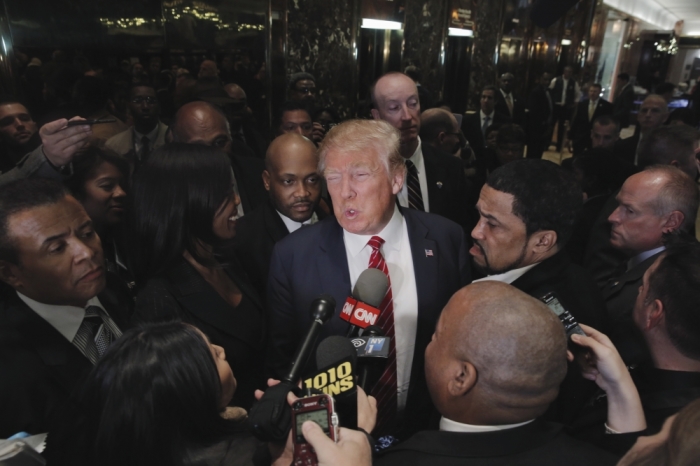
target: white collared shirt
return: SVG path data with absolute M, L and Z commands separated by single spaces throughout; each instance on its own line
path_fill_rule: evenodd
M 303 222 L 297 222 L 277 211 L 276 211 L 286 226 L 289 233 L 293 233 L 299 229 L 304 225 L 311 225 L 315 224 L 318 220 L 317 216 L 315 212 L 312 215 L 307 221 Z
M 368 268 L 372 248 L 366 244 L 372 236 L 378 236 L 386 241 L 380 249 L 388 267 L 392 292 L 395 330 L 398 408 L 400 412 L 405 408 L 408 392 L 415 346 L 418 311 L 417 289 L 412 256 L 406 223 L 397 206 L 395 206 L 393 215 L 383 230 L 376 235 L 357 235 L 344 231 L 344 240 L 349 269 L 351 288 L 353 288 L 360 274 Z
M 497 281 L 502 282 L 508 284 L 512 283 L 523 275 L 540 262 L 516 269 L 510 270 L 501 274 L 492 275 L 479 279 L 473 281 L 473 283 L 484 281 Z
M 424 207 L 426 212 L 429 212 L 429 205 L 428 186 L 424 160 L 422 152 L 422 143 L 419 137 L 418 140 L 418 145 L 413 155 L 408 159 L 415 165 L 418 175 Z M 406 179 L 401 190 L 398 195 L 399 204 L 403 207 L 409 207 L 408 198 L 408 184 Z
M 56 305 L 51 305 L 38 302 L 18 292 L 17 293 L 18 297 L 31 309 L 46 321 L 70 342 L 72 343 L 85 316 L 86 309 L 74 306 Z M 86 306 L 96 306 L 104 310 L 107 315 L 109 315 L 100 302 L 97 295 L 88 301 Z
M 589 101 L 589 119 L 590 121 L 597 107 L 597 106 L 599 99 L 594 100 L 596 101 Z
M 134 139 L 133 141 L 134 145 L 134 149 L 137 154 L 141 152 L 142 146 L 142 139 L 144 135 L 149 139 L 149 149 L 152 151 L 158 135 L 160 125 L 158 122 L 155 127 L 152 131 L 145 135 L 138 132 L 134 126 L 133 131 Z
M 511 429 L 523 426 L 534 421 L 536 419 L 529 420 L 521 423 L 506 425 L 499 425 L 489 426 L 465 424 L 454 421 L 444 417 L 441 417 L 439 430 L 448 432 L 469 433 L 491 432 Z
M 495 112 L 495 110 L 490 113 L 492 114 L 487 115 L 481 110 L 479 111 L 480 115 L 480 128 L 484 126 L 485 119 L 488 115 L 489 121 L 489 126 L 493 124 L 494 120 Z
M 628 271 L 646 260 L 651 257 L 665 250 L 667 246 L 663 246 L 647 251 L 640 253 L 628 260 L 627 267 Z

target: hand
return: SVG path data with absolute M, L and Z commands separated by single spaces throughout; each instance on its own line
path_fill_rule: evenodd
M 39 131 L 43 146 L 43 152 L 48 161 L 55 167 L 61 167 L 70 163 L 77 152 L 86 146 L 89 138 L 92 134 L 90 125 L 66 127 L 68 119 L 60 119 L 45 124 Z M 84 118 L 78 117 L 74 117 L 70 121 L 81 120 Z
M 371 466 L 372 462 L 372 454 L 370 445 L 366 435 L 362 432 L 343 428 L 339 428 L 338 443 L 333 442 L 323 431 L 318 424 L 311 421 L 306 421 L 302 426 L 302 431 L 305 438 L 314 449 L 318 458 L 319 466 Z
M 316 143 L 320 143 L 323 139 L 325 135 L 325 130 L 321 124 L 317 122 L 313 122 L 312 136 L 312 140 Z
M 293 461 L 293 450 L 292 431 L 291 429 L 284 444 L 278 443 L 268 442 L 268 449 L 270 452 L 273 461 L 271 466 L 289 466 Z M 291 390 L 287 395 L 287 402 L 291 406 L 298 398 Z M 280 383 L 280 381 L 275 379 L 270 378 L 267 381 L 268 388 L 274 386 Z M 264 394 L 263 390 L 255 390 L 254 397 L 255 395 L 256 400 L 260 400 Z
M 377 400 L 372 396 L 368 396 L 364 390 L 359 385 L 357 386 L 358 408 L 358 427 L 364 429 L 367 433 L 371 433 L 376 424 L 377 410 Z

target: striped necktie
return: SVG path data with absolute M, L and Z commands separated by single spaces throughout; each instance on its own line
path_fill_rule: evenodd
M 409 160 L 405 161 L 408 173 L 407 182 L 408 199 L 409 207 L 421 211 L 425 211 L 417 169 L 414 163 Z
M 379 306 L 381 312 L 377 324 L 384 332 L 386 336 L 391 338 L 390 343 L 390 350 L 386 368 L 376 385 L 372 388 L 371 395 L 377 399 L 377 423 L 374 432 L 378 437 L 392 432 L 396 420 L 397 408 L 397 370 L 392 290 L 388 267 L 379 249 L 385 241 L 377 236 L 373 236 L 367 243 L 372 249 L 368 268 L 375 268 L 380 270 L 388 277 L 389 285 L 386 294 Z
M 116 339 L 121 336 L 122 332 L 103 309 L 97 306 L 88 306 L 85 312 L 85 316 L 72 342 L 92 363 L 94 365 L 104 353 L 109 345 Z

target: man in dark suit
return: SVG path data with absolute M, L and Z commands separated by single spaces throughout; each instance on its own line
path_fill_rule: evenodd
M 582 203 L 582 193 L 568 172 L 548 161 L 532 159 L 521 159 L 506 164 L 492 172 L 481 192 L 477 207 L 481 218 L 472 232 L 473 246 L 469 251 L 476 266 L 488 276 L 479 280 L 493 280 L 508 283 L 536 298 L 542 298 L 551 291 L 577 321 L 595 327 L 600 325 L 605 307 L 599 291 L 585 270 L 570 262 L 564 248 L 572 233 L 573 222 Z M 565 422 L 575 415 L 595 387 L 572 370 L 562 388 L 559 399 L 552 406 L 549 414 L 550 418 Z
M 21 180 L 5 185 L 0 193 L 0 280 L 13 289 L 0 305 L 0 439 L 21 431 L 37 434 L 48 431 L 55 416 L 112 341 L 122 335 L 130 308 L 128 293 L 117 293 L 107 280 L 101 244 L 83 207 L 57 183 L 44 180 Z
M 544 304 L 507 284 L 487 282 L 469 285 L 455 294 L 443 311 L 425 355 L 425 370 L 431 397 L 441 416 L 439 431 L 421 431 L 401 444 L 382 453 L 375 463 L 379 466 L 406 465 L 412 466 L 473 465 L 566 465 L 616 464 L 616 457 L 568 437 L 562 430 L 562 426 L 544 421 L 541 417 L 555 398 L 567 370 L 566 360 L 567 342 L 560 321 Z
M 318 210 L 321 199 L 321 177 L 317 172 L 318 158 L 315 145 L 306 138 L 295 133 L 278 136 L 270 145 L 265 159 L 266 168 L 263 174 L 263 181 L 270 198 L 238 221 L 234 247 L 236 255 L 254 286 L 258 289 L 260 296 L 265 297 L 270 260 L 274 245 L 283 238 L 304 226 L 315 224 L 320 219 L 325 218 L 325 212 Z
M 418 92 L 415 82 L 403 73 L 393 72 L 380 77 L 372 88 L 371 94 L 374 107 L 371 112 L 374 119 L 387 121 L 401 132 L 400 154 L 406 160 L 407 174 L 406 182 L 398 195 L 399 205 L 441 215 L 465 227 L 468 223 L 467 186 L 460 160 L 427 144 L 422 144 L 419 137 L 420 127 L 420 106 Z
M 527 158 L 541 158 L 543 153 L 548 149 L 551 141 L 553 125 L 553 102 L 548 87 L 553 77 L 548 73 L 544 73 L 539 80 L 538 85 L 534 88 L 529 97 L 528 104 L 527 124 L 528 143 Z
M 522 126 L 525 121 L 525 108 L 523 104 L 513 93 L 515 82 L 515 76 L 511 73 L 505 73 L 500 77 L 499 84 L 500 90 L 496 93 L 495 108 L 496 112 L 508 116 L 512 123 L 517 124 Z
M 392 351 L 382 378 L 369 392 L 378 397 L 378 435 L 392 434 L 400 439 L 426 425 L 430 408 L 423 370 L 423 353 L 440 312 L 452 294 L 470 281 L 466 241 L 462 228 L 443 217 L 397 206 L 396 200 L 404 182 L 406 166 L 398 150 L 400 135 L 389 123 L 381 121 L 352 120 L 337 126 L 324 140 L 319 151 L 319 170 L 326 179 L 335 214 L 313 226 L 302 229 L 278 242 L 273 251 L 267 292 L 270 326 L 269 369 L 277 376 L 287 368 L 296 348 L 311 322 L 308 305 L 323 292 L 332 295 L 336 301 L 336 314 L 324 325 L 320 338 L 331 335 L 347 335 L 349 324 L 338 316 L 361 272 L 368 268 L 378 268 L 388 275 L 390 288 L 379 307 L 382 311 L 377 323 L 391 338 Z
M 579 156 L 585 151 L 592 147 L 591 134 L 593 123 L 595 119 L 601 116 L 613 114 L 613 105 L 599 96 L 602 90 L 601 84 L 594 83 L 589 86 L 588 91 L 588 98 L 577 104 L 571 124 L 569 134 L 569 138 L 572 142 L 573 152 L 573 156 Z
M 692 179 L 680 170 L 671 166 L 655 166 L 629 177 L 616 197 L 619 205 L 607 220 L 611 223 L 610 244 L 628 257 L 619 267 L 620 271 L 603 287 L 603 295 L 606 301 L 611 339 L 627 364 L 638 363 L 648 358 L 646 346 L 635 330 L 632 318 L 632 311 L 644 273 L 665 249 L 663 236 L 678 231 L 688 232 L 694 224 L 698 208 L 699 196 L 697 187 Z
M 634 87 L 630 81 L 630 76 L 626 73 L 622 73 L 617 76 L 618 81 L 617 86 L 616 95 L 613 101 L 614 109 L 613 114 L 620 122 L 620 126 L 624 128 L 628 127 L 630 123 L 630 114 L 634 107 L 634 100 L 635 98 Z
M 498 113 L 495 109 L 495 104 L 496 94 L 500 92 L 495 86 L 489 85 L 482 90 L 480 100 L 480 110 L 473 114 L 465 115 L 462 122 L 462 131 L 474 152 L 478 163 L 483 164 L 485 157 L 485 133 L 487 128 L 494 125 L 502 125 L 510 122 L 508 115 Z
M 240 217 L 264 202 L 267 194 L 263 186 L 261 176 L 264 169 L 264 162 L 258 158 L 241 155 L 240 147 L 245 148 L 246 153 L 251 150 L 241 142 L 232 138 L 228 122 L 223 112 L 216 106 L 210 103 L 201 101 L 196 101 L 183 105 L 177 112 L 171 125 L 173 141 L 186 143 L 207 145 L 221 149 L 229 155 L 234 175 L 234 190 L 242 202 L 238 207 Z
M 669 115 L 667 102 L 660 96 L 652 94 L 645 98 L 639 110 L 638 115 L 639 131 L 632 136 L 618 141 L 613 150 L 617 156 L 630 163 L 637 165 L 639 164 L 639 155 L 644 145 L 643 141 L 653 130 L 662 126 L 665 122 Z

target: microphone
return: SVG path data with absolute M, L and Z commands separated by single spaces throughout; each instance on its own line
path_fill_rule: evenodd
M 390 337 L 384 336 L 382 329 L 377 326 L 371 326 L 361 331 L 361 335 L 351 341 L 356 350 L 358 359 L 358 383 L 365 391 L 369 393 L 381 376 L 386 366 L 390 349 Z
M 347 336 L 350 337 L 357 334 L 358 329 L 364 329 L 371 325 L 375 325 L 381 312 L 378 308 L 385 296 L 389 287 L 388 277 L 379 269 L 370 268 L 363 271 L 358 278 L 352 292 L 352 296 L 347 298 L 339 317 L 351 324 Z
M 307 361 L 324 323 L 328 321 L 334 313 L 336 304 L 332 296 L 325 294 L 315 299 L 311 305 L 312 322 L 304 339 L 297 350 L 288 371 L 279 384 L 268 388 L 261 399 L 252 406 L 249 415 L 249 424 L 254 434 L 260 441 L 267 441 L 284 442 L 291 428 L 291 409 L 287 402 L 287 393 L 296 390 L 296 384 Z
M 304 380 L 303 388 L 320 390 L 327 394 L 332 395 L 335 401 L 335 409 L 339 418 L 340 426 L 357 430 L 358 415 L 357 410 L 356 365 L 357 355 L 353 344 L 346 338 L 342 336 L 330 336 L 323 340 L 317 348 L 316 359 L 317 373 L 312 377 Z

